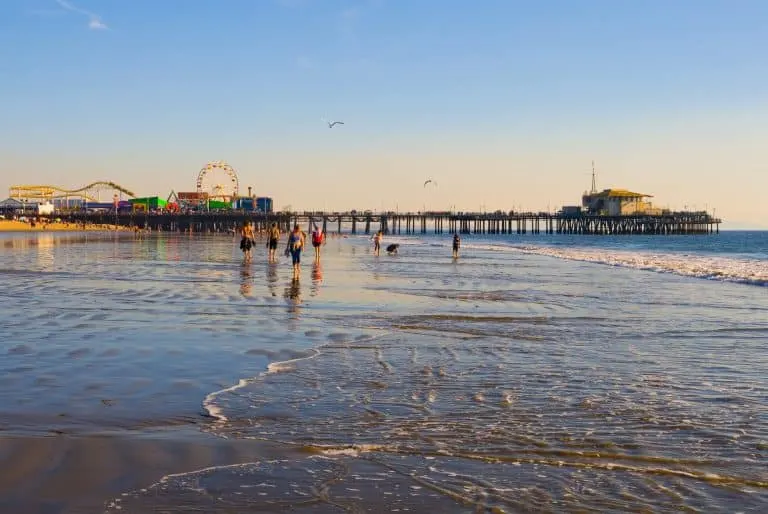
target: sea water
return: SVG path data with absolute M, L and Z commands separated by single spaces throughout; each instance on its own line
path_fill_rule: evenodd
M 217 235 L 2 235 L 0 273 L 2 277 L 0 427 L 6 430 L 93 430 L 114 425 L 127 428 L 190 422 L 218 437 L 252 439 L 285 445 L 285 457 L 173 475 L 141 491 L 130 491 L 105 503 L 107 512 L 262 512 L 290 508 L 297 512 L 658 511 L 764 511 L 768 503 L 768 238 L 764 232 L 726 232 L 712 236 L 608 237 L 540 235 L 464 236 L 460 259 L 450 259 L 450 236 L 387 237 L 401 245 L 398 255 L 373 257 L 367 237 L 330 238 L 319 266 L 305 256 L 301 281 L 291 281 L 288 261 L 268 265 L 260 245 L 251 264 L 244 264 L 232 237 Z

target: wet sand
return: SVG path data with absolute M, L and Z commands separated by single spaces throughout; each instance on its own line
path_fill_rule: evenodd
M 267 264 L 264 244 L 257 244 L 253 263 L 243 264 L 237 238 L 218 235 L 38 234 L 5 236 L 13 245 L 0 247 L 5 301 L 0 317 L 0 513 L 370 512 L 584 512 L 765 511 L 768 480 L 765 464 L 768 436 L 764 417 L 766 302 L 763 290 L 561 260 L 520 252 L 469 246 L 459 261 L 450 261 L 450 248 L 403 241 L 400 255 L 373 258 L 367 238 L 330 239 L 319 266 L 306 259 L 301 281 L 292 281 L 290 261 L 280 254 L 278 264 Z
M 114 225 L 96 224 L 86 224 L 86 225 L 70 223 L 54 223 L 48 224 L 36 223 L 34 227 L 30 224 L 31 223 L 13 220 L 0 220 L 0 232 L 68 232 L 91 231 L 100 231 L 131 230 L 127 227 L 123 227 Z
M 252 441 L 227 440 L 200 432 L 197 427 L 175 428 L 83 435 L 53 435 L 42 437 L 23 435 L 0 435 L 0 512 L 20 514 L 66 514 L 103 512 L 107 500 L 120 496 L 123 492 L 146 487 L 167 475 L 215 466 L 251 462 L 276 457 L 276 447 Z M 285 450 L 280 448 L 280 454 L 285 455 Z

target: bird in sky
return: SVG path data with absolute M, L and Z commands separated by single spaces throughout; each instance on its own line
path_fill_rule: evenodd
M 327 124 L 329 129 L 333 128 L 336 124 L 342 125 L 345 123 L 341 121 L 330 121 L 324 117 L 320 119 Z
M 429 179 L 425 181 L 423 187 L 425 187 L 429 184 L 431 183 L 435 186 L 437 186 L 437 183 L 432 180 L 433 179 Z

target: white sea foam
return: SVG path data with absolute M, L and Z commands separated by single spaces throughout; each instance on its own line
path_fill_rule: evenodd
M 249 379 L 240 379 L 238 383 L 224 389 L 209 393 L 203 401 L 203 406 L 209 416 L 215 418 L 220 422 L 225 422 L 229 419 L 224 414 L 222 408 L 216 405 L 215 401 L 218 396 L 238 390 L 246 386 L 254 380 L 253 378 Z
M 351 456 L 356 457 L 361 455 L 361 454 L 385 450 L 385 446 L 374 444 L 357 444 L 344 447 L 330 447 L 321 449 L 321 454 L 328 456 Z
M 203 407 L 209 415 L 214 418 L 219 422 L 226 422 L 228 419 L 219 405 L 217 405 L 216 400 L 219 396 L 236 391 L 250 384 L 259 378 L 261 374 L 251 378 L 241 379 L 235 384 L 231 386 L 208 394 L 203 401 Z M 293 369 L 295 363 L 306 359 L 310 359 L 316 357 L 320 353 L 319 349 L 312 349 L 310 355 L 268 364 L 266 374 L 284 372 Z
M 558 248 L 539 246 L 511 246 L 514 250 L 530 254 L 615 266 L 707 279 L 742 283 L 761 286 L 768 286 L 768 261 L 744 258 L 636 251 L 583 248 Z
M 268 364 L 266 371 L 259 374 L 254 377 L 241 379 L 235 384 L 226 388 L 209 393 L 202 402 L 203 407 L 209 416 L 216 419 L 218 424 L 230 421 L 224 413 L 224 409 L 217 402 L 218 397 L 231 393 L 243 388 L 256 381 L 262 376 L 265 375 L 286 372 L 295 369 L 295 364 L 301 361 L 313 359 L 320 355 L 323 347 L 327 345 L 322 345 L 316 348 L 309 349 L 310 354 L 305 356 L 295 358 L 282 361 L 276 361 Z
M 706 279 L 762 286 L 768 286 L 768 259 L 745 258 L 717 255 L 697 255 L 669 252 L 655 252 L 646 250 L 570 247 L 554 247 L 542 245 L 523 245 L 507 242 L 476 242 L 469 239 L 462 244 L 463 251 L 498 251 L 521 252 L 527 254 L 620 267 Z M 413 246 L 450 247 L 449 239 L 437 241 L 431 239 L 411 236 L 391 236 L 387 241 L 396 242 L 406 247 Z

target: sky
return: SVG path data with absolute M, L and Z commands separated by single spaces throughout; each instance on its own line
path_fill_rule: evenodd
M 726 228 L 768 228 L 768 64 L 768 3 L 763 0 L 538 0 L 1 0 L 0 11 L 0 195 L 15 184 L 49 184 L 72 189 L 97 180 L 112 180 L 141 195 L 167 196 L 170 191 L 194 191 L 199 170 L 209 161 L 224 160 L 236 169 L 242 193 L 250 186 L 256 195 L 273 197 L 277 208 L 343 210 L 547 210 L 580 203 L 580 195 L 590 187 L 592 160 L 596 168 L 598 189 L 617 187 L 650 194 L 659 207 L 706 209 L 724 219 Z M 329 130 L 323 119 L 345 122 Z

